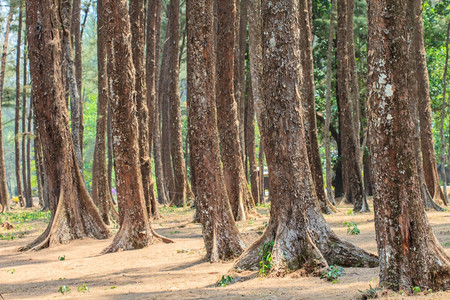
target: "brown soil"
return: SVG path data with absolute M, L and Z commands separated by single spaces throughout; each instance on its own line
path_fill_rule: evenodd
M 42 250 L 38 252 L 18 253 L 17 249 L 31 241 L 43 231 L 46 225 L 44 221 L 34 221 L 9 229 L 0 226 L 0 234 L 13 233 L 19 237 L 21 232 L 27 232 L 23 237 L 12 240 L 0 240 L 0 299 L 52 299 L 56 298 L 77 299 L 326 299 L 360 299 L 361 295 L 359 291 L 378 286 L 378 269 L 346 268 L 344 274 L 337 283 L 331 283 L 317 277 L 301 277 L 294 273 L 282 278 L 260 278 L 254 273 L 239 274 L 235 277 L 236 282 L 226 287 L 216 287 L 215 283 L 230 269 L 232 262 L 211 264 L 203 259 L 205 254 L 200 225 L 191 223 L 194 211 L 187 209 L 162 208 L 164 219 L 156 221 L 153 225 L 157 232 L 175 240 L 173 244 L 157 243 L 145 249 L 100 255 L 101 251 L 108 246 L 111 240 L 84 239 L 54 248 Z M 325 217 L 337 234 L 371 252 L 376 253 L 373 213 L 365 213 L 356 215 L 348 214 L 351 206 L 341 205 L 337 214 Z M 450 255 L 450 212 L 428 212 L 430 221 L 439 240 Z M 268 219 L 268 208 L 257 208 L 260 216 L 257 220 L 239 222 L 238 226 L 242 233 L 246 242 L 249 243 L 258 237 Z M 407 299 L 450 299 L 450 292 L 439 292 L 427 295 L 415 296 Z M 361 235 L 347 235 L 345 221 L 354 221 L 361 231 Z M 63 285 L 70 287 L 72 293 L 63 295 L 57 291 Z M 78 292 L 76 288 L 86 283 L 91 292 Z M 392 299 L 403 299 L 403 296 L 386 293 L 385 297 Z M 65 260 L 61 261 L 57 258 L 65 255 Z M 114 234 L 118 230 L 111 226 Z

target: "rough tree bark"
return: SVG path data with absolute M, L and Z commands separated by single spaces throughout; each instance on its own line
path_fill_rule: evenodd
M 312 7 L 309 7 L 308 0 L 299 0 L 299 19 L 300 41 L 300 47 L 302 72 L 305 76 L 301 76 L 302 84 L 302 100 L 303 108 L 305 112 L 303 122 L 304 120 L 308 158 L 318 200 L 318 204 L 322 213 L 331 214 L 337 210 L 334 207 L 330 202 L 325 192 L 323 184 L 322 164 L 320 158 L 317 134 L 317 128 L 315 104 L 314 68 L 313 65 L 313 50 L 312 24 L 310 24 Z
M 135 87 L 135 71 L 132 58 L 130 20 L 128 10 L 128 1 L 124 0 L 117 1 L 103 0 L 103 17 L 106 22 L 107 34 L 108 79 L 111 85 L 110 94 L 112 116 L 113 148 L 118 198 L 120 228 L 111 245 L 106 248 L 104 252 L 112 252 L 143 248 L 154 242 L 155 238 L 168 242 L 172 241 L 161 237 L 152 230 L 146 210 L 139 159 L 138 136 L 139 132 L 136 108 Z
M 441 154 L 440 158 L 442 167 L 442 173 L 444 188 L 443 186 L 443 191 L 446 203 L 448 203 L 447 191 L 447 187 L 448 179 L 446 175 L 445 166 L 446 165 L 445 160 L 445 144 L 444 127 L 446 107 L 446 92 L 447 84 L 446 86 L 447 81 L 446 80 L 448 67 L 449 51 L 450 27 L 450 23 L 449 21 L 447 26 L 446 43 L 445 45 L 446 49 L 446 56 L 444 69 L 443 80 L 443 96 L 442 101 L 441 122 L 440 127 L 441 149 Z M 450 139 L 449 144 L 450 146 Z
M 219 131 L 220 141 L 221 157 L 223 165 L 224 178 L 231 207 L 235 220 L 246 220 L 248 215 L 255 206 L 253 198 L 249 190 L 242 160 L 239 131 L 238 109 L 234 96 L 233 77 L 234 79 L 234 29 L 236 9 L 234 1 L 222 0 L 217 0 L 218 25 L 217 40 L 216 83 L 217 126 Z
M 168 93 L 170 140 L 170 149 L 174 178 L 174 188 L 171 200 L 171 204 L 181 207 L 186 205 L 187 195 L 192 193 L 187 190 L 191 188 L 187 184 L 187 177 L 183 151 L 181 121 L 181 109 L 179 89 L 178 85 L 179 79 L 179 51 L 180 29 L 180 0 L 170 0 L 169 13 L 170 23 L 168 29 L 168 87 Z
M 24 45 L 24 54 L 23 61 L 24 69 L 23 74 L 22 109 L 22 134 L 23 132 L 22 139 L 22 173 L 24 193 L 24 197 L 26 198 L 31 195 L 31 191 L 28 191 L 29 187 L 27 183 L 29 181 L 27 177 L 27 163 L 26 142 L 29 138 L 29 134 L 25 134 L 27 131 L 26 125 L 27 99 L 27 49 L 26 51 L 27 42 L 26 33 L 24 39 L 25 40 Z M 32 205 L 32 199 L 26 201 L 26 203 Z M 30 103 L 31 106 L 31 100 Z
M 6 174 L 4 154 L 3 143 L 2 114 L 3 94 L 6 65 L 8 42 L 9 35 L 13 12 L 12 8 L 10 8 L 6 24 L 5 39 L 4 38 L 3 49 L 1 58 L 0 77 L 0 202 L 2 206 L 2 212 L 10 212 L 9 202 L 9 198 L 6 181 Z
M 345 196 L 347 203 L 354 203 L 354 212 L 365 212 L 369 210 L 363 187 L 363 182 L 360 157 L 360 147 L 358 143 L 356 128 L 354 124 L 352 97 L 351 92 L 351 64 L 350 59 L 351 53 L 351 48 L 348 44 L 349 39 L 348 35 L 352 33 L 348 20 L 348 0 L 337 0 L 338 19 L 337 32 L 337 51 L 338 77 L 337 81 L 339 102 L 340 106 L 339 115 L 342 156 L 342 171 Z
M 73 143 L 77 159 L 77 163 L 81 173 L 83 175 L 82 147 L 80 142 L 81 124 L 81 112 L 80 103 L 81 103 L 79 91 L 77 85 L 76 78 L 75 61 L 74 63 L 70 36 L 70 32 L 72 9 L 72 5 L 70 0 L 61 0 L 59 10 L 60 22 L 62 26 L 62 46 L 65 60 L 67 63 L 67 79 L 69 87 L 70 95 L 71 118 L 72 134 Z
M 246 90 L 246 67 L 245 69 L 247 46 L 247 24 L 248 0 L 240 0 L 239 24 L 239 33 L 237 36 L 236 43 L 239 43 L 238 50 L 239 48 L 238 67 L 238 73 L 235 73 L 236 79 L 239 83 L 238 85 L 239 91 L 239 98 L 235 98 L 237 105 L 237 111 L 239 123 L 239 137 L 241 152 L 241 161 L 245 170 L 245 125 L 245 112 Z M 239 6 L 236 6 L 236 9 L 239 9 Z
M 260 183 L 258 169 L 258 165 L 256 157 L 255 127 L 255 115 L 254 98 L 251 85 L 252 84 L 250 79 L 249 95 L 247 99 L 246 114 L 246 148 L 248 160 L 252 196 L 255 203 L 262 203 L 259 192 L 260 187 L 259 186 Z
M 202 230 L 208 259 L 213 262 L 238 256 L 243 250 L 244 244 L 239 236 L 239 232 L 235 224 L 227 195 L 220 158 L 216 113 L 215 88 L 215 68 L 213 0 L 187 0 L 186 4 L 188 37 L 187 41 L 188 85 L 188 92 L 187 96 L 189 109 L 189 137 L 191 149 L 191 166 L 195 172 L 196 202 L 197 210 L 202 226 Z
M 430 288 L 435 290 L 450 288 L 450 259 L 434 235 L 426 215 L 420 188 L 414 142 L 414 125 L 411 104 L 412 98 L 419 96 L 410 94 L 409 80 L 411 63 L 415 58 L 408 52 L 412 39 L 409 30 L 408 14 L 410 6 L 420 4 L 420 0 L 380 0 L 369 2 L 369 42 L 368 57 L 369 75 L 368 79 L 369 95 L 368 115 L 369 119 L 369 148 L 371 152 L 372 177 L 374 184 L 374 203 L 377 244 L 380 260 L 380 284 L 390 289 L 410 291 L 412 287 L 418 286 L 423 290 Z
M 440 187 L 434 144 L 432 125 L 431 100 L 430 96 L 429 81 L 424 40 L 424 33 L 422 15 L 422 9 L 421 4 L 416 4 L 417 6 L 410 15 L 412 25 L 414 29 L 412 46 L 412 50 L 415 56 L 416 63 L 414 65 L 416 69 L 415 78 L 417 84 L 419 121 L 420 129 L 420 138 L 422 159 L 425 182 L 429 192 L 434 201 L 438 203 L 447 205 L 445 198 Z
M 119 220 L 117 212 L 114 207 L 112 202 L 108 179 L 106 155 L 106 138 L 108 110 L 108 88 L 106 50 L 106 45 L 105 41 L 106 33 L 106 28 L 104 23 L 102 11 L 103 9 L 103 0 L 97 0 L 97 55 L 98 77 L 98 92 L 97 111 L 96 136 L 94 154 L 92 184 L 92 196 L 94 203 L 98 206 L 102 219 L 108 226 L 113 218 L 117 223 Z
M 326 89 L 326 115 L 324 127 L 324 139 L 326 158 L 326 186 L 328 198 L 333 205 L 336 205 L 335 200 L 334 193 L 332 187 L 331 153 L 330 137 L 329 130 L 330 132 L 331 114 L 331 87 L 332 65 L 332 57 L 333 41 L 335 34 L 335 14 L 336 0 L 331 0 L 330 26 L 329 33 L 327 54 Z
M 135 96 L 137 104 L 138 117 L 139 135 L 138 141 L 139 145 L 139 158 L 145 202 L 148 216 L 153 217 L 153 211 L 155 211 L 155 217 L 159 217 L 156 205 L 156 198 L 154 193 L 151 163 L 151 155 L 149 138 L 150 128 L 147 94 L 145 60 L 145 0 L 131 0 L 129 4 L 132 39 L 131 38 L 133 57 L 133 62 L 135 69 Z
M 57 6 L 52 0 L 31 0 L 26 2 L 28 49 L 30 61 L 30 72 L 32 80 L 32 98 L 35 111 L 36 125 L 43 148 L 45 169 L 49 186 L 49 202 L 52 215 L 47 229 L 35 240 L 20 250 L 36 250 L 52 246 L 88 236 L 103 239 L 109 236 L 108 230 L 102 221 L 87 190 L 78 167 L 69 129 L 68 111 L 66 106 L 63 92 L 61 68 L 61 42 L 59 36 L 60 23 L 58 23 Z
M 273 5 L 273 1 L 263 0 L 262 4 L 263 34 L 263 77 L 265 81 L 263 88 L 262 135 L 269 172 L 269 183 L 271 202 L 271 216 L 266 231 L 236 262 L 232 269 L 258 269 L 261 258 L 259 252 L 265 243 L 273 242 L 272 257 L 272 272 L 280 276 L 287 271 L 303 268 L 308 274 L 331 264 L 364 266 L 377 264 L 377 257 L 337 237 L 326 223 L 316 204 L 318 200 L 308 161 L 305 131 L 302 118 L 302 106 L 300 92 L 300 67 L 297 0 L 282 0 Z
M 19 134 L 20 118 L 20 110 L 21 102 L 20 87 L 21 89 L 20 80 L 20 63 L 21 49 L 22 27 L 22 2 L 19 2 L 19 22 L 17 38 L 16 59 L 16 97 L 15 120 L 15 127 L 14 131 L 15 135 L 14 139 L 15 151 L 15 166 L 17 187 L 17 191 L 19 199 L 20 206 L 24 206 L 23 192 L 21 175 L 20 170 L 21 163 L 20 160 L 20 138 Z M 21 133 L 24 134 L 24 131 Z

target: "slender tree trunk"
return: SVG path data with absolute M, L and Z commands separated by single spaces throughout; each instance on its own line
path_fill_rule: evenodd
M 239 44 L 239 58 L 238 73 L 236 73 L 237 79 L 239 81 L 238 88 L 240 89 L 239 93 L 239 98 L 235 99 L 237 106 L 239 125 L 239 133 L 241 160 L 245 170 L 245 134 L 245 121 L 246 81 L 245 76 L 246 70 L 245 66 L 246 58 L 245 60 L 247 49 L 247 24 L 248 0 L 240 0 L 239 29 L 239 34 L 236 40 Z M 252 204 L 245 204 L 251 208 Z
M 271 254 L 271 271 L 277 275 L 283 275 L 288 270 L 295 270 L 305 267 L 306 272 L 310 273 L 334 263 L 342 265 L 377 265 L 376 257 L 337 237 L 327 225 L 316 204 L 317 198 L 308 160 L 305 131 L 303 123 L 300 83 L 298 19 L 297 0 L 282 0 L 274 7 L 271 1 L 262 1 L 264 67 L 263 76 L 265 83 L 263 89 L 262 134 L 269 170 L 271 209 L 271 216 L 265 233 L 251 246 L 243 254 L 234 265 L 235 270 L 259 268 L 261 248 L 268 243 L 273 243 Z
M 186 205 L 187 191 L 189 187 L 187 184 L 185 163 L 183 153 L 181 121 L 181 107 L 178 83 L 179 79 L 179 55 L 180 25 L 180 5 L 179 0 L 170 0 L 169 11 L 169 15 L 170 21 L 168 29 L 168 64 L 169 68 L 168 75 L 168 95 L 170 139 L 170 149 L 174 178 L 174 186 L 173 195 L 171 198 L 171 204 L 181 207 Z
M 32 103 L 30 103 L 30 107 L 28 113 L 28 131 L 27 129 L 28 135 L 26 149 L 26 168 L 27 174 L 25 182 L 24 180 L 24 185 L 26 185 L 26 200 L 27 198 L 30 204 L 32 208 L 33 205 L 32 196 L 31 175 L 31 144 L 32 140 L 31 136 L 33 136 L 32 128 L 33 118 L 32 119 L 33 113 L 33 107 Z
M 354 122 L 352 99 L 350 86 L 351 74 L 351 64 L 350 59 L 351 53 L 351 48 L 348 44 L 348 35 L 353 33 L 348 27 L 348 1 L 344 0 L 337 0 L 337 6 L 338 16 L 337 39 L 338 44 L 337 49 L 338 73 L 338 81 L 337 79 L 340 108 L 339 114 L 342 154 L 342 171 L 346 201 L 354 204 L 354 212 L 364 212 L 369 211 L 369 209 L 363 188 L 363 180 L 361 171 L 360 152 L 360 146 L 357 141 Z
M 113 205 L 108 177 L 106 155 L 106 138 L 108 111 L 108 105 L 109 99 L 108 90 L 106 40 L 106 26 L 104 21 L 102 12 L 103 8 L 103 0 L 97 0 L 97 55 L 98 77 L 97 119 L 96 126 L 96 137 L 94 155 L 92 183 L 92 197 L 94 202 L 98 207 L 103 221 L 109 226 L 112 218 L 118 223 L 118 215 Z
M 450 26 L 450 22 L 449 21 L 447 27 L 446 42 L 445 46 L 446 48 L 446 56 L 444 69 L 443 80 L 443 97 L 442 101 L 441 122 L 440 126 L 441 150 L 441 163 L 442 167 L 443 185 L 444 185 L 443 190 L 444 195 L 446 204 L 447 202 L 448 204 L 447 189 L 448 179 L 446 175 L 445 150 L 445 144 L 444 127 L 446 107 L 446 87 L 447 89 L 446 80 L 448 67 L 449 53 Z M 450 146 L 450 139 L 449 144 Z M 449 153 L 450 156 L 450 150 Z
M 7 55 L 8 41 L 13 12 L 11 8 L 10 9 L 6 24 L 5 39 L 4 39 L 2 55 L 1 59 L 0 76 L 0 202 L 2 206 L 2 212 L 10 212 L 9 202 L 9 198 L 6 181 L 6 171 L 4 155 L 3 141 L 2 114 L 3 94 Z
M 423 290 L 430 288 L 434 290 L 446 289 L 450 288 L 450 259 L 434 235 L 426 215 L 417 169 L 418 165 L 415 155 L 413 114 L 411 100 L 418 96 L 410 94 L 410 67 L 415 59 L 408 50 L 411 45 L 412 39 L 408 19 L 411 14 L 409 7 L 422 4 L 420 0 L 401 1 L 393 0 L 369 1 L 369 41 L 368 56 L 369 76 L 368 80 L 369 94 L 369 148 L 371 152 L 372 178 L 374 182 L 374 204 L 377 244 L 380 257 L 380 284 L 394 290 L 411 291 L 412 287 L 418 286 Z
M 24 58 L 23 63 L 24 67 L 23 76 L 23 84 L 22 107 L 22 134 L 23 132 L 22 139 L 22 173 L 24 193 L 24 197 L 26 201 L 26 205 L 30 207 L 32 206 L 32 199 L 27 199 L 28 195 L 31 195 L 31 191 L 28 191 L 29 187 L 28 183 L 29 179 L 27 177 L 27 162 L 26 141 L 31 138 L 27 132 L 27 128 L 26 126 L 27 118 L 26 114 L 27 110 L 27 87 L 26 89 L 27 83 L 27 51 L 25 46 L 24 49 Z M 24 47 L 27 43 L 27 39 L 25 34 L 25 40 Z M 48 202 L 48 196 L 47 198 L 47 204 Z M 32 100 L 29 104 L 31 105 Z
M 108 161 L 107 164 L 108 181 L 109 187 L 109 192 L 111 193 L 111 197 L 114 204 L 117 204 L 112 194 L 112 173 L 114 161 L 113 160 L 113 151 L 112 130 L 112 120 L 111 103 L 109 95 L 108 97 L 108 107 L 107 128 L 107 151 L 108 149 L 107 158 Z M 111 87 L 108 79 L 108 90 L 111 90 Z
M 262 202 L 260 198 L 260 182 L 258 170 L 258 166 L 256 156 L 255 130 L 255 114 L 254 99 L 252 86 L 251 79 L 249 85 L 249 95 L 247 100 L 246 115 L 246 149 L 248 158 L 251 188 L 251 191 L 254 202 L 261 204 Z
M 70 95 L 71 119 L 73 144 L 74 146 L 77 159 L 77 163 L 81 173 L 83 174 L 82 151 L 80 142 L 81 126 L 81 111 L 80 104 L 81 102 L 76 80 L 76 74 L 75 63 L 73 59 L 72 49 L 70 37 L 70 26 L 72 11 L 71 0 L 61 0 L 59 11 L 60 20 L 62 27 L 62 48 L 67 65 L 67 79 L 69 87 Z
M 197 210 L 202 226 L 203 238 L 206 246 L 207 258 L 212 262 L 235 257 L 243 251 L 244 245 L 239 236 L 239 232 L 234 222 L 227 195 L 220 158 L 216 113 L 215 86 L 214 22 L 213 13 L 213 0 L 187 0 L 187 24 L 188 40 L 187 49 L 188 77 L 189 135 L 191 150 L 191 166 L 195 171 Z
M 19 4 L 19 22 L 17 38 L 16 59 L 16 97 L 15 120 L 15 136 L 14 140 L 15 148 L 15 167 L 16 173 L 17 191 L 19 199 L 20 206 L 24 206 L 23 192 L 21 175 L 20 170 L 21 163 L 20 160 L 20 138 L 19 134 L 20 118 L 21 95 L 20 94 L 20 65 L 21 47 L 22 25 L 22 1 Z M 21 133 L 24 134 L 24 131 Z
M 63 92 L 61 68 L 60 64 L 61 44 L 58 32 L 59 28 L 56 4 L 50 0 L 31 0 L 26 2 L 28 45 L 32 83 L 32 97 L 37 123 L 37 129 L 43 148 L 45 170 L 48 178 L 49 190 L 49 202 L 52 215 L 49 225 L 42 235 L 20 250 L 39 249 L 52 246 L 88 236 L 103 239 L 108 237 L 109 233 L 101 219 L 87 190 L 78 167 L 68 125 L 69 120 Z
M 75 53 L 75 76 L 78 93 L 79 97 L 77 106 L 79 111 L 79 120 L 75 120 L 80 123 L 76 125 L 79 127 L 79 133 L 78 137 L 79 141 L 81 157 L 81 163 L 80 168 L 83 169 L 83 142 L 84 124 L 82 88 L 82 44 L 81 21 L 81 0 L 73 0 L 73 6 L 71 18 L 71 27 L 70 25 L 71 35 L 72 39 L 71 40 L 74 47 Z
M 324 139 L 326 158 L 326 186 L 328 198 L 333 205 L 336 205 L 335 200 L 334 193 L 332 187 L 332 181 L 331 158 L 331 146 L 329 130 L 330 130 L 331 116 L 331 87 L 332 65 L 332 58 L 333 40 L 335 36 L 335 13 L 336 1 L 332 0 L 331 3 L 330 26 L 328 43 L 327 56 L 326 89 L 326 115 L 324 127 Z
M 251 195 L 247 184 L 241 152 L 239 130 L 239 124 L 237 104 L 234 97 L 233 79 L 234 77 L 234 33 L 235 15 L 236 9 L 233 1 L 223 0 L 218 0 L 217 4 L 218 10 L 217 60 L 216 65 L 216 89 L 217 123 L 220 139 L 220 145 L 225 184 L 234 218 L 237 220 L 246 220 L 249 212 L 254 206 L 254 201 Z M 245 205 L 250 202 L 250 206 Z
M 317 127 L 315 105 L 314 69 L 313 64 L 312 33 L 311 29 L 310 16 L 312 8 L 308 6 L 308 0 L 300 0 L 299 4 L 299 18 L 300 40 L 300 47 L 302 71 L 304 75 L 302 77 L 303 108 L 305 112 L 303 121 L 305 126 L 306 142 L 308 157 L 316 192 L 318 199 L 318 204 L 322 213 L 331 214 L 336 211 L 334 207 L 329 201 L 325 192 L 323 184 L 322 164 L 321 162 L 317 137 Z
M 44 166 L 42 151 L 42 146 L 40 142 L 40 138 L 38 130 L 36 131 L 36 134 L 34 146 L 35 157 L 36 171 L 38 186 L 39 201 L 41 205 L 41 211 L 45 211 L 50 208 L 49 203 L 48 182 L 46 173 L 44 170 L 45 164 Z
M 152 244 L 155 238 L 160 238 L 167 242 L 172 242 L 157 235 L 153 230 L 150 224 L 146 209 L 139 159 L 138 137 L 139 133 L 139 128 L 136 109 L 135 84 L 135 70 L 132 59 L 130 19 L 128 9 L 128 1 L 124 0 L 117 1 L 103 0 L 103 20 L 112 20 L 107 25 L 108 79 L 112 85 L 111 95 L 112 127 L 114 139 L 113 147 L 118 198 L 120 228 L 111 244 L 103 252 L 115 252 L 120 250 L 129 250 L 142 248 Z
M 418 107 L 420 122 L 420 138 L 422 154 L 424 175 L 427 188 L 433 200 L 441 204 L 447 205 L 445 198 L 440 187 L 434 144 L 432 125 L 431 100 L 429 92 L 429 80 L 426 59 L 426 54 L 423 35 L 424 33 L 422 15 L 422 9 L 419 5 L 411 17 L 413 17 L 414 35 L 412 44 L 416 62 L 415 64 L 416 72 L 416 77 L 418 97 Z

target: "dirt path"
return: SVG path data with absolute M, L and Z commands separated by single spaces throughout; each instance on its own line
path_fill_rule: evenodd
M 344 275 L 338 282 L 333 284 L 315 277 L 298 278 L 294 275 L 284 278 L 259 278 L 250 273 L 244 274 L 234 283 L 226 287 L 214 287 L 220 276 L 227 273 L 232 263 L 210 264 L 203 259 L 205 254 L 200 225 L 190 223 L 193 213 L 190 209 L 171 209 L 162 211 L 165 218 L 154 223 L 156 231 L 175 240 L 174 244 L 159 243 L 145 249 L 104 255 L 98 255 L 112 240 L 101 241 L 88 239 L 73 242 L 69 244 L 36 252 L 18 253 L 17 248 L 29 242 L 43 230 L 46 224 L 42 221 L 33 221 L 22 226 L 27 232 L 24 237 L 12 240 L 0 240 L 0 293 L 4 299 L 148 299 L 357 299 L 361 295 L 357 290 L 366 290 L 370 285 L 377 286 L 378 280 L 378 269 L 346 268 Z M 340 213 L 325 217 L 338 234 L 369 251 L 376 253 L 373 213 L 366 213 L 358 215 L 347 215 L 351 207 L 340 207 Z M 430 212 L 429 217 L 438 238 L 450 254 L 450 212 Z M 260 208 L 261 219 L 239 222 L 239 227 L 246 241 L 250 242 L 256 238 L 268 220 L 267 208 Z M 361 234 L 352 236 L 346 233 L 345 221 L 352 221 L 358 224 Z M 412 297 L 407 299 L 450 299 L 450 293 L 433 293 L 426 297 Z M 57 291 L 63 285 L 70 287 L 72 293 L 63 295 Z M 77 287 L 86 283 L 91 292 L 78 292 Z M 17 228 L 9 230 L 0 227 L 0 234 L 17 231 Z M 57 259 L 64 256 L 66 260 Z M 402 299 L 401 295 L 394 298 Z

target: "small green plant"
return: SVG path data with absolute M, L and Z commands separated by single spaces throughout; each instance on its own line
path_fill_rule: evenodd
M 325 278 L 333 283 L 336 283 L 338 280 L 343 274 L 344 270 L 342 267 L 336 265 L 332 265 L 328 267 L 326 271 L 325 271 L 321 274 L 321 278 Z
M 444 246 L 450 246 L 450 242 L 446 242 L 445 244 L 444 242 Z
M 234 278 L 232 276 L 228 275 L 227 276 L 223 275 L 220 280 L 216 283 L 216 286 L 221 287 L 225 287 L 230 284 L 232 283 Z
M 66 259 L 65 255 L 61 256 L 58 256 L 58 260 L 60 261 L 64 261 Z
M 15 269 L 13 268 L 9 269 L 6 271 L 11 274 L 14 274 L 15 273 Z
M 344 222 L 344 225 L 347 226 L 347 233 L 353 235 L 359 235 L 360 233 L 360 231 L 356 223 L 352 222 Z
M 111 286 L 110 289 L 116 289 L 116 286 Z
M 373 299 L 378 297 L 378 291 L 382 290 L 379 288 L 374 288 L 370 285 L 369 284 L 369 289 L 364 290 L 366 291 L 358 290 L 362 295 L 362 298 L 365 299 Z
M 260 261 L 259 264 L 259 269 L 258 276 L 267 276 L 272 267 L 271 263 L 272 259 L 272 252 L 274 244 L 274 240 L 264 244 L 260 251 L 257 254 L 262 256 Z
M 90 292 L 89 286 L 88 288 L 86 281 L 84 284 L 78 286 L 77 291 L 80 292 Z
M 354 211 L 355 210 L 351 209 L 345 214 L 350 215 L 354 215 Z
M 414 294 L 415 295 L 419 294 L 421 292 L 421 288 L 418 286 L 414 286 L 412 289 L 412 290 Z
M 60 294 L 70 293 L 71 291 L 70 287 L 66 286 L 68 285 L 62 285 L 64 286 L 60 286 L 58 290 L 58 292 L 62 293 Z

